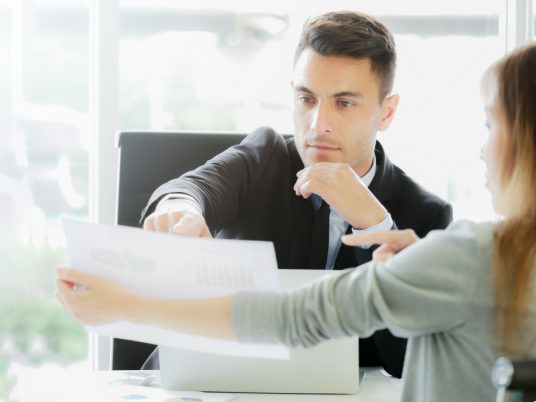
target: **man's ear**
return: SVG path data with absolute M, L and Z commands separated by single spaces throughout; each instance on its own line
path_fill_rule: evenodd
M 384 131 L 388 129 L 393 119 L 399 103 L 399 99 L 400 99 L 399 95 L 395 94 L 396 95 L 391 95 L 386 97 L 382 102 L 382 115 L 378 129 L 380 131 Z

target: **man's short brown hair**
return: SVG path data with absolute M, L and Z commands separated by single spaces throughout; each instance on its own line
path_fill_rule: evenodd
M 372 70 L 378 79 L 380 101 L 391 92 L 394 81 L 396 62 L 395 42 L 393 36 L 384 24 L 374 18 L 361 13 L 350 11 L 339 11 L 337 12 L 329 12 L 307 20 L 303 27 L 301 37 L 295 52 L 294 62 L 296 63 L 303 51 L 308 48 L 323 56 L 343 56 L 353 58 L 370 60 Z

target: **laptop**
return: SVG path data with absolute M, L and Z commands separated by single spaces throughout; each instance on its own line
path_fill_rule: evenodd
M 355 394 L 359 388 L 359 374 L 358 337 L 329 340 L 309 349 L 299 348 L 290 350 L 290 360 L 281 360 L 211 354 L 162 346 L 160 348 L 160 361 L 161 383 L 164 388 L 194 391 L 273 393 Z M 301 270 L 279 269 L 283 289 L 292 289 L 326 275 L 333 273 L 320 270 Z

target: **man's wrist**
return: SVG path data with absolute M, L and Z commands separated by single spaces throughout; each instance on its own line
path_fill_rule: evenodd
M 381 231 L 388 231 L 392 229 L 393 225 L 393 221 L 391 216 L 388 212 L 387 215 L 379 222 L 367 228 L 363 229 L 352 227 L 352 231 L 357 234 L 371 233 Z
M 387 215 L 383 220 L 376 224 L 365 229 L 352 228 L 352 234 L 362 234 L 378 232 L 384 231 L 388 231 L 393 229 L 394 223 L 390 214 L 388 212 Z M 365 244 L 358 247 L 366 249 L 370 248 L 372 245 Z

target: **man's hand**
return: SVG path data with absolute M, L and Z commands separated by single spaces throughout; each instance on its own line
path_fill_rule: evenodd
M 405 230 L 369 233 L 363 234 L 354 234 L 342 236 L 342 242 L 347 245 L 351 246 L 355 246 L 377 244 L 382 244 L 373 253 L 373 260 L 380 261 L 384 261 L 390 258 L 401 250 L 419 240 L 419 238 L 412 229 L 407 229 Z
M 145 230 L 161 232 L 193 237 L 202 237 L 211 238 L 212 236 L 203 216 L 192 206 L 191 202 L 181 199 L 171 199 L 169 200 L 161 201 L 154 212 L 145 219 L 143 227 Z
M 297 173 L 297 180 L 294 186 L 295 194 L 307 198 L 313 193 L 318 195 L 337 211 L 339 215 L 356 229 L 366 229 L 379 223 L 388 215 L 387 211 L 363 183 L 358 175 L 348 164 L 320 162 L 306 168 Z
M 133 306 L 136 296 L 126 289 L 106 279 L 70 268 L 58 267 L 56 270 L 56 292 L 58 297 L 66 311 L 77 320 L 85 324 L 92 325 L 102 325 L 118 321 L 128 320 L 129 311 L 133 310 Z

